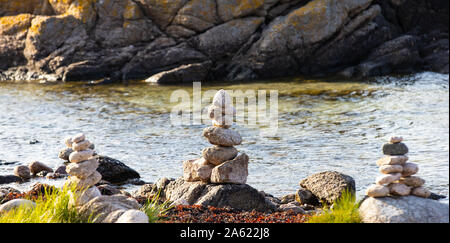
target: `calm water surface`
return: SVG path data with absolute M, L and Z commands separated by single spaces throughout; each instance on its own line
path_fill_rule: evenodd
M 277 134 L 269 136 L 260 136 L 260 129 L 264 125 L 250 126 L 234 126 L 246 140 L 238 148 L 250 156 L 248 184 L 266 192 L 279 196 L 295 192 L 301 179 L 314 173 L 329 170 L 339 171 L 355 178 L 359 197 L 379 174 L 375 161 L 382 156 L 381 147 L 391 135 L 402 135 L 410 149 L 410 161 L 420 164 L 419 176 L 426 178 L 426 186 L 434 192 L 449 196 L 449 76 L 432 73 L 422 73 L 417 75 L 396 77 L 385 77 L 362 81 L 310 80 L 305 79 L 275 80 L 263 82 L 220 84 L 202 84 L 203 91 L 220 88 L 238 90 L 259 89 L 279 91 L 279 128 Z M 192 93 L 192 86 L 156 86 L 143 83 L 104 85 L 99 86 L 77 83 L 52 85 L 38 84 L 10 84 L 0 83 L 0 175 L 12 174 L 14 166 L 36 160 L 42 161 L 55 168 L 63 163 L 57 156 L 60 149 L 64 147 L 63 141 L 66 136 L 83 132 L 96 144 L 98 153 L 119 159 L 138 171 L 146 182 L 153 182 L 162 177 L 178 177 L 182 175 L 182 161 L 200 157 L 202 149 L 211 145 L 201 136 L 202 130 L 209 124 L 185 126 L 171 125 L 169 112 L 176 103 L 170 103 L 170 95 L 174 90 L 183 89 Z M 20 189 L 26 189 L 37 180 L 29 183 L 11 185 Z M 47 183 L 56 184 L 63 182 L 39 179 Z M 30 144 L 32 139 L 37 139 L 40 143 Z M 136 188 L 129 186 L 130 192 Z M 205 100 L 203 107 L 209 105 Z

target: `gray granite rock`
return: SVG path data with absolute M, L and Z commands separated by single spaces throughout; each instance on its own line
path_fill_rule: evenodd
M 359 210 L 363 222 L 368 223 L 449 223 L 449 205 L 434 200 L 413 196 L 406 196 L 404 197 L 400 197 L 366 198 L 362 203 Z
M 312 175 L 304 179 L 300 182 L 300 186 L 312 192 L 318 199 L 330 204 L 332 204 L 341 196 L 344 191 L 348 191 L 351 193 L 355 193 L 355 182 L 353 178 L 347 175 L 337 172 L 326 171 L 328 172 L 323 172 Z

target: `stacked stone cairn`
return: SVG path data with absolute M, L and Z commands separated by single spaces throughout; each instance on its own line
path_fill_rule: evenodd
M 431 192 L 427 189 L 423 187 L 425 180 L 414 175 L 419 171 L 418 165 L 414 163 L 408 163 L 408 156 L 406 155 L 409 151 L 407 146 L 403 142 L 403 137 L 392 137 L 389 143 L 383 146 L 383 152 L 385 156 L 377 161 L 377 165 L 379 166 L 379 170 L 383 175 L 376 178 L 376 184 L 369 187 L 366 192 L 366 195 L 372 197 L 401 196 L 414 195 L 420 197 L 427 198 L 431 196 Z
M 78 202 L 74 202 L 77 206 L 85 203 L 95 197 L 101 195 L 100 191 L 94 185 L 98 183 L 102 178 L 101 174 L 96 170 L 99 165 L 97 158 L 95 156 L 96 154 L 90 141 L 87 140 L 84 134 L 81 133 L 68 138 L 64 141 L 68 149 L 72 151 L 69 156 L 70 164 L 66 168 L 67 173 L 70 175 L 66 183 L 68 186 L 76 185 L 76 190 L 83 193 L 78 194 Z
M 208 183 L 221 184 L 227 183 L 234 184 L 245 184 L 248 176 L 248 167 L 249 157 L 244 153 L 240 153 L 234 146 L 242 144 L 242 137 L 238 132 L 229 129 L 233 123 L 234 117 L 236 111 L 232 104 L 232 100 L 229 94 L 225 90 L 221 90 L 214 96 L 212 105 L 209 107 L 208 112 L 209 117 L 212 121 L 212 126 L 204 129 L 203 136 L 214 146 L 206 148 L 202 151 L 202 158 L 198 159 L 183 161 L 183 174 L 184 180 L 189 182 L 200 181 Z

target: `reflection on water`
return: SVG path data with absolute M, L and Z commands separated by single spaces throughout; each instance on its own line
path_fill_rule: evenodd
M 393 134 L 403 136 L 410 149 L 410 160 L 420 164 L 419 175 L 427 180 L 426 186 L 438 193 L 449 195 L 449 101 L 448 76 L 432 73 L 423 73 L 412 76 L 380 78 L 373 80 L 347 82 L 295 79 L 264 82 L 217 84 L 202 84 L 203 90 L 218 89 L 262 89 L 279 91 L 279 129 L 275 136 L 259 137 L 259 127 L 234 126 L 242 135 L 245 141 L 239 148 L 251 157 L 248 184 L 278 196 L 295 192 L 301 179 L 313 173 L 328 170 L 340 171 L 355 178 L 359 196 L 374 181 L 379 172 L 375 162 L 381 155 L 381 145 Z M 81 132 L 85 132 L 96 145 L 98 152 L 118 159 L 139 171 L 144 180 L 152 182 L 161 177 L 178 177 L 182 175 L 182 161 L 199 157 L 202 149 L 210 145 L 201 135 L 202 129 L 208 125 L 182 126 L 170 125 L 170 110 L 176 103 L 170 103 L 170 94 L 176 89 L 185 89 L 192 94 L 192 86 L 159 86 L 140 83 L 98 86 L 76 83 L 55 85 L 17 84 L 0 84 L 0 161 L 0 175 L 11 174 L 14 166 L 39 160 L 55 167 L 62 163 L 57 157 L 65 136 Z M 37 139 L 41 143 L 29 144 L 31 139 Z M 26 183 L 15 187 L 28 187 L 30 183 Z M 16 164 L 6 164 L 17 160 Z

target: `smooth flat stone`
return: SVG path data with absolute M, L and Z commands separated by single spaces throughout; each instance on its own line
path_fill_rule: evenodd
M 85 140 L 86 137 L 85 136 L 83 133 L 80 133 L 78 134 L 73 137 L 72 138 L 72 142 L 74 143 L 78 143 Z
M 408 153 L 409 151 L 408 147 L 403 143 L 397 143 L 393 144 L 385 144 L 383 147 L 383 154 L 388 155 L 404 155 Z
M 242 143 L 242 139 L 241 135 L 237 132 L 233 130 L 223 128 L 219 127 L 208 127 L 203 130 L 203 134 L 211 144 L 224 146 L 229 147 L 241 144 Z
M 399 183 L 389 184 L 390 192 L 390 194 L 400 196 L 406 196 L 410 194 L 411 192 L 411 187 L 408 186 L 404 184 Z
M 34 175 L 38 174 L 40 172 L 44 171 L 49 172 L 53 172 L 53 169 L 42 163 L 37 161 L 33 161 L 35 162 L 31 162 L 28 166 L 30 170 L 30 172 Z
M 398 173 L 402 173 L 403 171 L 403 166 L 401 165 L 382 165 L 384 166 L 380 166 L 379 171 L 384 174 Z
M 413 195 L 424 198 L 429 198 L 431 196 L 431 192 L 427 189 L 421 186 L 422 187 L 417 187 L 412 190 L 411 193 Z
M 378 185 L 371 185 L 366 191 L 366 195 L 370 197 L 384 197 L 388 196 L 390 192 L 390 188 L 388 186 Z
M 70 176 L 67 181 L 66 184 L 67 182 L 70 186 L 75 184 L 77 189 L 86 189 L 96 184 L 100 181 L 102 177 L 100 173 L 96 171 L 92 174 L 92 175 L 87 178 L 81 179 L 75 176 Z
M 83 162 L 77 163 L 70 163 L 66 168 L 67 173 L 73 176 L 75 176 L 82 179 L 86 178 L 93 174 L 96 170 L 98 168 L 99 164 L 98 160 L 94 158 Z
M 72 149 L 75 151 L 83 151 L 89 149 L 90 149 L 91 145 L 91 143 L 87 140 L 85 140 L 77 143 L 73 143 L 72 145 Z
M 418 165 L 414 163 L 407 163 L 403 165 L 403 169 L 402 176 L 404 177 L 411 176 L 418 173 L 419 169 Z
M 406 163 L 406 160 L 407 162 L 409 158 L 408 157 L 403 155 L 397 156 L 395 156 L 387 155 L 377 161 L 376 163 L 378 166 L 389 165 L 402 165 Z
M 94 155 L 94 151 L 89 149 L 89 150 L 80 151 L 76 151 L 70 154 L 69 159 L 70 162 L 75 163 L 79 163 L 85 161 L 89 159 Z
M 404 140 L 403 139 L 402 137 L 393 136 L 395 137 L 391 137 L 389 142 L 392 144 L 400 143 Z
M 395 174 L 390 174 L 382 175 L 376 178 L 376 184 L 381 185 L 391 184 L 392 183 L 399 180 L 401 178 L 401 174 L 399 173 L 393 173 Z
M 214 147 L 205 148 L 202 152 L 202 156 L 213 165 L 219 165 L 227 161 L 235 158 L 238 153 L 237 149 L 233 147 L 213 146 Z
M 407 177 L 401 178 L 399 182 L 408 186 L 413 187 L 420 187 L 424 185 L 425 184 L 425 180 L 419 177 L 415 176 L 411 176 Z

